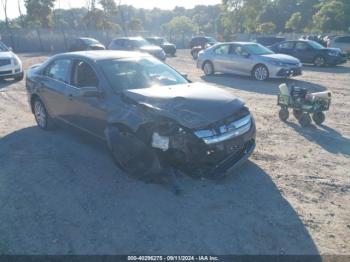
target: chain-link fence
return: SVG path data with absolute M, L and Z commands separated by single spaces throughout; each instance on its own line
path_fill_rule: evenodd
M 77 37 L 91 37 L 97 39 L 106 46 L 116 37 L 124 36 L 124 34 L 117 33 L 113 31 L 69 30 L 32 29 L 13 29 L 11 30 L 1 30 L 0 33 L 1 41 L 5 43 L 8 46 L 12 47 L 14 51 L 19 52 L 63 52 L 68 50 L 72 40 Z M 193 35 L 191 34 L 183 34 L 170 34 L 165 36 L 169 41 L 175 44 L 180 49 L 189 47 L 189 43 Z M 224 37 L 217 34 L 209 34 L 214 37 L 219 41 L 250 41 L 255 39 L 258 35 L 250 34 L 237 34 Z M 155 36 L 151 33 L 147 32 L 141 32 L 129 31 L 127 36 Z M 295 39 L 301 36 L 293 33 L 288 35 L 283 35 L 288 39 Z

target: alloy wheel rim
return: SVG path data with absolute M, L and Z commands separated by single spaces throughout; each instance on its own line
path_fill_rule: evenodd
M 40 127 L 45 127 L 46 123 L 46 113 L 44 108 L 41 102 L 36 102 L 35 105 L 35 109 L 34 107 L 35 113 L 35 117 Z
M 205 74 L 209 75 L 210 73 L 211 75 L 211 68 L 210 64 L 206 63 L 208 64 L 205 64 L 204 69 Z
M 261 80 L 265 80 L 267 77 L 267 69 L 265 67 L 261 66 L 259 67 L 255 70 L 255 75 L 256 79 Z
M 324 59 L 322 57 L 318 57 L 315 62 L 316 65 L 318 66 L 322 66 L 324 63 Z

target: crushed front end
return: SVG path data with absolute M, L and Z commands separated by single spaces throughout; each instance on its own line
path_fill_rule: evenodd
M 248 109 L 244 108 L 240 113 L 221 121 L 214 123 L 209 126 L 198 129 L 187 129 L 174 124 L 160 124 L 152 134 L 150 144 L 155 148 L 163 166 L 169 166 L 180 169 L 189 174 L 214 178 L 225 176 L 229 171 L 244 163 L 254 150 L 255 146 L 256 130 L 254 118 Z

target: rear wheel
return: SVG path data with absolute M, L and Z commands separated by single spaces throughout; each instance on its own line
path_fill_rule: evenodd
M 268 68 L 264 65 L 257 65 L 253 70 L 252 74 L 255 80 L 262 81 L 264 81 L 268 79 L 269 77 L 269 73 Z
M 287 108 L 281 108 L 279 112 L 279 117 L 282 121 L 286 121 L 289 117 L 289 112 Z
M 214 68 L 212 63 L 208 61 L 204 63 L 203 70 L 205 74 L 206 75 L 210 75 L 214 74 Z
M 306 127 L 310 125 L 311 123 L 311 118 L 309 114 L 307 113 L 302 113 L 302 114 L 299 119 L 299 122 L 302 127 Z
M 39 98 L 35 98 L 34 102 L 33 103 L 33 108 L 35 119 L 39 127 L 45 130 L 49 130 L 53 128 L 54 126 L 53 120 L 49 115 L 43 103 Z
M 314 60 L 314 65 L 318 67 L 322 67 L 325 66 L 326 62 L 324 57 L 320 56 L 317 56 Z
M 313 114 L 312 118 L 314 122 L 318 125 L 321 125 L 325 120 L 325 114 L 322 112 L 317 112 Z

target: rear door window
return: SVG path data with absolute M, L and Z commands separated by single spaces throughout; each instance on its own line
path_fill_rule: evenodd
M 69 75 L 72 61 L 69 59 L 58 59 L 49 64 L 48 66 L 44 71 L 44 75 L 48 77 L 65 83 L 69 83 Z
M 279 46 L 279 49 L 293 49 L 294 47 L 294 42 L 283 42 L 285 43 L 281 43 Z
M 225 55 L 229 54 L 230 46 L 231 45 L 221 45 L 219 46 L 214 50 L 215 54 L 220 55 Z
M 296 45 L 296 50 L 300 50 L 301 51 L 306 50 L 310 47 L 309 46 L 307 43 L 301 42 L 297 42 Z

